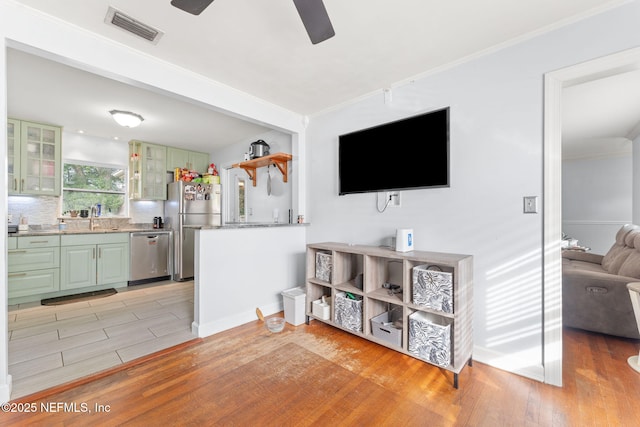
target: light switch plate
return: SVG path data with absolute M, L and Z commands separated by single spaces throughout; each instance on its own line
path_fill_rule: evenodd
M 523 212 L 526 213 L 536 213 L 538 212 L 537 203 L 537 196 L 525 196 L 523 199 L 524 203 Z

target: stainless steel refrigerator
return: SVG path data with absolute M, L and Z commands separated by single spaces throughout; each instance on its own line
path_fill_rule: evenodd
M 179 281 L 194 278 L 194 238 L 195 230 L 203 226 L 221 226 L 221 184 L 200 184 L 181 181 L 168 183 L 168 198 L 165 204 L 165 227 L 173 229 L 174 254 L 173 258 L 174 262 L 173 279 Z

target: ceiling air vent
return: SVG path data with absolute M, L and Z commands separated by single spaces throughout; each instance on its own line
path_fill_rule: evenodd
M 137 20 L 110 6 L 109 8 L 104 22 L 108 24 L 113 25 L 150 42 L 156 44 L 164 33 Z

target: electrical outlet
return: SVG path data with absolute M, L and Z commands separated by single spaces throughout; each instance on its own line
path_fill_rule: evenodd
M 11 214 L 9 214 L 7 215 L 8 219 L 8 223 L 12 223 L 13 219 L 13 215 Z
M 386 194 L 386 198 L 389 202 L 388 206 L 391 207 L 400 207 L 400 192 L 396 191 L 394 192 L 387 192 Z
M 525 213 L 536 213 L 538 212 L 537 207 L 537 196 L 525 196 L 523 199 L 524 204 L 523 211 Z

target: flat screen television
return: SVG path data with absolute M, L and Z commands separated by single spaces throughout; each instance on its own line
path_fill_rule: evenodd
M 358 193 L 444 187 L 449 187 L 449 107 L 346 134 L 339 136 L 339 171 L 339 195 Z

